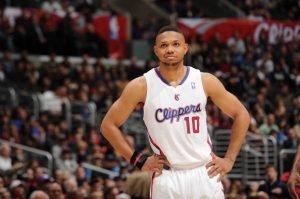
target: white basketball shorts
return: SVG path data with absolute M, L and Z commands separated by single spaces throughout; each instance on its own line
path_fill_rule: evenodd
M 152 180 L 150 195 L 150 199 L 225 199 L 224 194 L 223 187 L 221 182 L 217 182 L 218 175 L 213 178 L 209 178 L 208 171 L 205 166 L 186 170 L 180 170 L 171 168 L 170 170 L 163 170 L 161 175 L 153 175 Z

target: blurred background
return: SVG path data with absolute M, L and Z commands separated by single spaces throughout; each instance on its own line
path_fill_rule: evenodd
M 115 152 L 99 132 L 99 125 L 108 108 L 118 97 L 127 83 L 134 78 L 157 66 L 157 61 L 152 51 L 156 32 L 164 25 L 175 24 L 183 31 L 190 48 L 185 60 L 186 64 L 214 74 L 223 82 L 227 89 L 238 97 L 251 113 L 251 123 L 247 137 L 233 169 L 223 181 L 225 197 L 232 199 L 249 198 L 289 198 L 286 188 L 286 184 L 300 136 L 300 1 L 294 0 L 94 0 L 1 0 L 0 7 L 0 198 L 27 198 L 36 190 L 43 190 L 51 199 L 70 198 L 74 199 L 89 198 L 94 199 L 149 198 L 149 187 L 151 182 L 147 174 L 136 170 Z M 208 100 L 207 108 L 209 133 L 213 141 L 213 150 L 218 156 L 223 156 L 227 149 L 232 121 Z M 140 106 L 136 110 L 122 128 L 130 144 L 137 150 L 150 153 L 146 132 L 140 113 Z

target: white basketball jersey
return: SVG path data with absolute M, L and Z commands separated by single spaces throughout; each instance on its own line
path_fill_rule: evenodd
M 147 94 L 144 106 L 144 114 L 143 118 L 146 125 L 152 150 L 157 154 L 165 155 L 173 168 L 184 169 L 194 168 L 198 166 L 202 166 L 209 162 L 212 159 L 211 154 L 212 149 L 210 140 L 207 129 L 206 116 L 206 112 L 205 108 L 207 100 L 202 83 L 200 70 L 187 66 L 185 76 L 177 87 L 174 87 L 167 82 L 161 75 L 157 67 L 144 74 L 147 85 Z

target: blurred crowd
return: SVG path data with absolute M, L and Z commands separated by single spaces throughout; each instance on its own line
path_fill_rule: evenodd
M 48 151 L 54 156 L 53 175 L 47 166 L 46 160 L 5 144 L 0 144 L 0 198 L 36 198 L 40 195 L 46 199 L 75 198 L 107 199 L 148 198 L 150 181 L 148 174 L 136 170 L 115 152 L 98 131 L 98 126 L 69 126 L 63 111 L 66 100 L 77 100 L 84 104 L 94 102 L 98 113 L 106 110 L 115 101 L 129 81 L 156 66 L 156 61 L 148 59 L 143 67 L 138 66 L 137 61 L 134 57 L 130 58 L 130 64 L 125 66 L 120 59 L 115 66 L 110 67 L 102 59 L 107 56 L 106 41 L 94 35 L 92 27 L 79 35 L 70 17 L 72 10 L 81 11 L 88 26 L 89 15 L 99 11 L 110 12 L 104 0 L 100 10 L 88 5 L 93 1 L 61 1 L 49 0 L 37 4 L 46 11 L 53 10 L 66 14 L 62 21 L 49 20 L 47 15 L 41 18 L 30 15 L 25 9 L 12 27 L 0 9 L 0 47 L 2 55 L 0 59 L 0 87 L 4 88 L 11 87 L 31 93 L 38 93 L 46 99 L 56 99 L 56 108 L 44 110 L 36 118 L 26 103 L 12 108 L 0 105 L 0 138 Z M 205 43 L 200 35 L 189 39 L 190 49 L 188 56 L 190 65 L 215 75 L 223 82 L 226 88 L 240 99 L 248 109 L 252 117 L 249 133 L 259 138 L 273 136 L 279 149 L 296 149 L 300 139 L 300 50 L 299 41 L 269 45 L 266 36 L 262 35 L 259 43 L 253 43 L 250 38 L 241 39 L 236 31 L 226 43 L 220 41 L 220 33 L 216 33 L 213 39 Z M 278 176 L 278 168 L 273 165 L 267 165 L 265 171 L 266 181 L 244 184 L 240 181 L 227 178 L 223 180 L 225 195 L 229 198 L 288 198 L 285 182 L 288 174 Z M 149 24 L 145 24 L 137 19 L 133 22 L 132 35 L 134 39 L 144 39 L 152 41 L 159 26 L 155 17 L 149 17 Z M 231 127 L 231 120 L 209 101 L 207 107 L 209 132 L 218 129 L 227 129 Z M 193 1 L 178 1 L 181 6 L 164 5 L 165 9 L 178 12 L 180 16 L 188 16 L 193 17 L 202 15 L 199 10 L 188 10 Z M 125 136 L 131 145 L 137 149 L 150 153 L 148 146 L 137 144 L 134 134 L 129 134 Z M 98 173 L 86 168 L 83 163 L 89 163 L 109 170 L 116 175 Z M 48 54 L 50 60 L 35 64 L 28 56 L 38 53 Z M 78 65 L 70 61 L 68 55 L 79 55 L 83 59 Z M 21 5 L 23 1 L 7 1 L 6 4 Z M 286 172 L 290 169 L 292 158 L 286 164 Z M 58 54 L 65 55 L 61 62 L 56 59 Z M 12 55 L 15 51 L 20 55 L 16 60 Z M 94 63 L 90 62 L 92 56 L 97 59 Z
M 204 12 L 196 6 L 193 2 L 193 0 L 170 0 L 162 1 L 156 0 L 155 3 L 169 13 L 175 15 L 175 17 L 190 18 L 195 18 L 204 17 L 206 16 Z
M 294 21 L 300 19 L 300 4 L 298 0 L 229 0 L 230 3 L 238 8 L 243 12 L 244 12 L 247 18 L 260 20 L 267 19 L 279 19 L 290 20 Z M 178 17 L 190 18 L 209 17 L 209 13 L 205 13 L 205 11 L 199 5 L 195 4 L 193 0 L 171 0 L 161 1 L 157 0 L 156 3 L 158 5 L 162 8 L 169 13 L 174 15 Z
M 230 0 L 231 2 L 245 12 L 245 13 L 249 18 L 256 19 L 276 19 L 295 20 L 299 20 L 300 18 L 300 11 L 299 13 L 300 4 L 298 0 L 278 0 L 280 1 L 274 0 L 241 0 L 243 1 L 237 0 Z
M 71 1 L 65 0 L 63 1 L 51 0 L 39 2 L 38 6 L 30 7 L 30 3 L 25 3 L 22 1 L 8 1 L 7 5 L 14 6 L 12 9 L 21 7 L 21 11 L 20 15 L 16 14 L 18 10 L 11 10 L 11 15 L 15 15 L 18 17 L 6 17 L 5 12 L 7 7 L 0 7 L 0 50 L 8 50 L 19 53 L 23 50 L 27 50 L 30 54 L 43 54 L 54 53 L 62 55 L 68 55 L 78 56 L 84 53 L 88 53 L 92 56 L 108 57 L 107 43 L 95 30 L 92 24 L 93 17 L 103 15 L 109 15 L 114 14 L 110 9 L 106 0 L 98 1 L 97 6 L 91 1 L 85 0 Z M 28 6 L 22 6 L 24 4 Z

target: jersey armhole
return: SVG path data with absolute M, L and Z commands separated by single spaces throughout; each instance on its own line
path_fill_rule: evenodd
M 146 95 L 143 107 L 143 113 L 145 113 L 145 108 L 148 104 L 150 91 L 150 83 L 147 77 L 147 74 L 144 74 L 144 75 L 146 82 Z M 146 114 L 143 114 L 143 120 L 145 115 Z
M 204 82 L 203 83 L 202 73 L 203 72 L 199 71 L 200 75 L 200 80 L 202 88 L 201 90 L 204 92 L 202 93 L 206 98 L 207 100 L 208 97 L 205 91 Z

